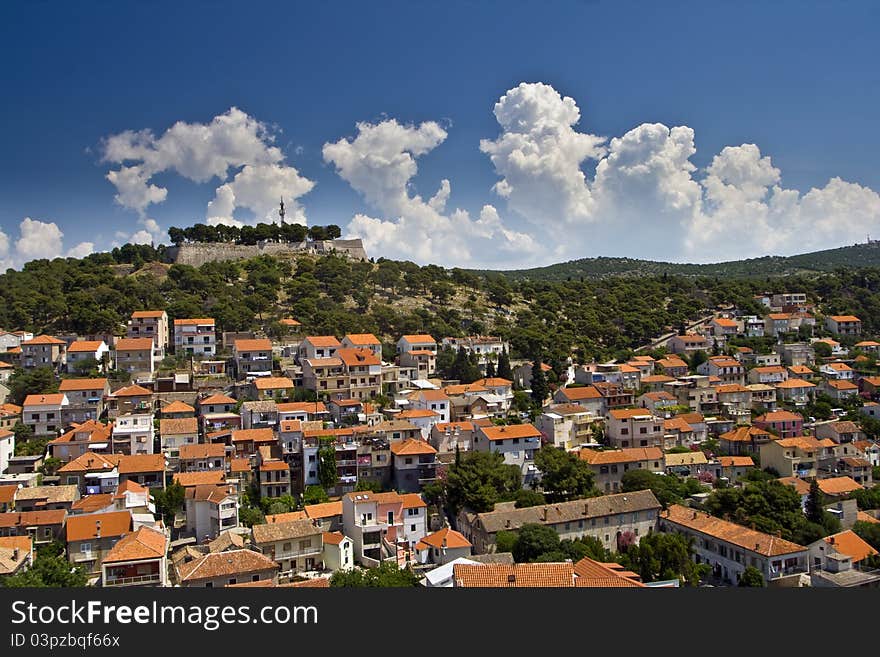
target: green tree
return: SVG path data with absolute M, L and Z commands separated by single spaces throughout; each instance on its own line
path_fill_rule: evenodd
M 355 588 L 406 588 L 418 586 L 418 578 L 409 567 L 400 567 L 396 564 L 389 561 L 384 561 L 378 567 L 366 569 L 339 570 L 333 573 L 330 579 L 330 587 Z
M 824 509 L 824 504 L 823 495 L 819 486 L 818 480 L 814 479 L 811 483 L 805 506 L 805 512 L 807 519 L 811 522 L 821 524 L 823 519 Z
M 318 451 L 318 477 L 322 487 L 328 489 L 335 486 L 338 480 L 338 472 L 336 463 L 335 450 L 332 438 L 326 437 L 321 438 L 321 446 Z
M 766 583 L 761 571 L 752 566 L 747 566 L 740 577 L 738 585 L 740 587 L 765 587 Z
M 162 516 L 166 526 L 173 527 L 174 519 L 177 513 L 183 508 L 185 496 L 185 488 L 179 482 L 175 481 L 164 489 L 155 489 L 151 491 L 157 510 Z
M 308 485 L 303 494 L 303 504 L 306 505 L 324 503 L 329 501 L 329 497 L 326 491 L 322 486 L 314 485 Z
M 580 498 L 588 495 L 593 489 L 594 475 L 588 463 L 574 454 L 550 445 L 546 445 L 536 452 L 534 459 L 535 465 L 541 473 L 540 485 L 549 502 L 565 501 Z
M 503 378 L 509 380 L 513 380 L 513 376 L 508 353 L 506 347 L 499 356 L 497 366 L 496 377 Z
M 51 367 L 38 367 L 28 370 L 17 368 L 7 383 L 10 391 L 7 401 L 20 406 L 28 395 L 35 394 L 46 394 L 58 392 L 58 382 Z
M 521 489 L 515 493 L 515 508 L 521 508 L 537 506 L 545 504 L 547 501 L 545 497 L 542 493 L 533 490 Z
M 517 533 L 517 539 L 512 549 L 514 560 L 518 562 L 528 562 L 536 560 L 542 554 L 553 552 L 559 548 L 560 540 L 558 534 L 553 528 L 535 523 L 526 523 L 521 526 Z
M 549 387 L 543 370 L 541 366 L 542 363 L 540 359 L 535 359 L 533 364 L 531 373 L 532 375 L 530 387 L 531 389 L 531 397 L 535 404 L 539 407 L 543 406 L 544 402 L 549 395 Z
M 868 543 L 875 549 L 880 550 L 880 523 L 861 521 L 857 521 L 853 526 L 853 532 Z
M 495 539 L 496 552 L 503 553 L 512 552 L 514 547 L 516 544 L 518 536 L 517 532 L 513 531 L 501 530 L 496 533 L 496 541 Z
M 42 553 L 38 551 L 33 563 L 29 569 L 3 579 L 0 583 L 4 587 L 12 588 L 31 587 L 44 587 L 61 588 L 84 587 L 87 583 L 87 576 L 79 566 L 71 566 L 66 557 L 61 554 Z
M 503 455 L 493 452 L 468 452 L 461 457 L 460 462 L 451 466 L 448 471 L 446 481 L 446 497 L 451 514 L 455 515 L 462 508 L 467 508 L 477 512 L 485 512 L 493 510 L 495 504 L 504 497 L 511 496 L 521 489 L 521 471 L 517 466 L 504 463 Z
M 656 532 L 643 537 L 638 544 L 630 545 L 620 556 L 620 562 L 629 569 L 639 574 L 644 582 L 678 579 L 686 586 L 697 586 L 702 578 L 708 573 L 709 567 L 705 564 L 696 564 L 693 560 L 693 539 L 680 534 Z

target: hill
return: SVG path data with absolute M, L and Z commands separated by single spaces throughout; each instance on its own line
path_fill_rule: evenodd
M 756 278 L 772 276 L 789 276 L 814 272 L 828 272 L 841 268 L 880 267 L 880 241 L 866 243 L 792 256 L 772 256 L 708 264 L 690 264 L 653 261 L 616 257 L 585 258 L 533 269 L 498 271 L 479 270 L 473 272 L 482 275 L 500 274 L 514 280 L 540 280 L 557 281 L 582 278 L 597 279 L 612 276 L 631 276 L 672 275 L 692 277 L 717 277 Z

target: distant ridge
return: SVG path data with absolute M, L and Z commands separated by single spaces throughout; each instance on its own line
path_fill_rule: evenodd
M 674 275 L 694 277 L 714 277 L 718 276 L 747 277 L 787 276 L 806 273 L 831 271 L 842 268 L 880 267 L 880 240 L 865 243 L 791 256 L 766 256 L 758 258 L 709 264 L 684 264 L 615 257 L 584 258 L 537 268 L 517 270 L 471 270 L 475 273 L 486 275 L 500 274 L 512 279 L 522 280 L 526 279 L 555 281 L 584 278 L 593 279 L 614 276 Z

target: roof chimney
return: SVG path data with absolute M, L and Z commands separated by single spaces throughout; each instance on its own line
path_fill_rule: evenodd
M 542 509 L 542 518 L 544 522 L 546 522 L 548 518 L 548 511 L 546 507 Z
M 19 548 L 18 549 L 17 547 L 13 549 L 13 562 L 17 562 L 19 558 L 20 553 Z
M 516 575 L 514 574 L 509 574 L 508 577 L 508 583 L 510 583 L 511 584 L 516 582 Z
M 99 519 L 95 521 L 96 529 L 96 538 L 100 538 L 101 536 L 101 520 Z

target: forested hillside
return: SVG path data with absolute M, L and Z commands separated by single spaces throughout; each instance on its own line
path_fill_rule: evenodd
M 805 291 L 827 313 L 853 313 L 862 318 L 866 333 L 880 334 L 880 268 L 766 278 L 685 277 L 668 274 L 554 281 L 511 280 L 498 274 L 482 276 L 464 270 L 386 260 L 359 262 L 342 257 L 301 255 L 283 259 L 264 256 L 247 261 L 208 263 L 199 268 L 164 262 L 164 247 L 128 246 L 80 259 L 39 260 L 0 275 L 0 329 L 55 333 L 121 332 L 132 310 L 164 308 L 172 318 L 212 316 L 221 331 L 264 330 L 271 335 L 283 332 L 279 319 L 292 316 L 302 322 L 307 333 L 341 335 L 347 332 L 373 332 L 390 346 L 401 334 L 426 332 L 439 337 L 483 333 L 497 334 L 511 341 L 513 357 L 540 354 L 552 362 L 573 352 L 583 359 L 604 358 L 620 354 L 700 316 L 720 304 L 735 304 L 745 312 L 761 314 L 766 310 L 752 298 L 759 292 Z

